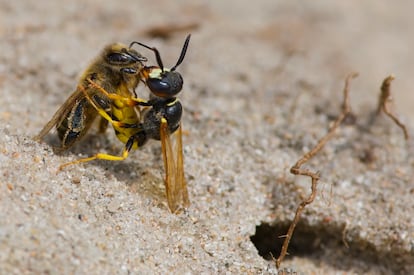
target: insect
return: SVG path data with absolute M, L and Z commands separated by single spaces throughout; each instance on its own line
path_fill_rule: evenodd
M 104 89 L 109 93 L 114 93 L 124 96 L 129 96 L 132 91 L 135 95 L 135 89 L 139 83 L 139 74 L 144 66 L 142 63 L 148 60 L 131 47 L 118 43 L 115 43 L 104 48 L 100 55 L 89 65 L 80 78 L 77 88 L 56 112 L 52 118 L 34 138 L 36 140 L 40 140 L 55 126 L 60 140 L 61 140 L 60 150 L 64 150 L 70 147 L 81 139 L 88 131 L 92 123 L 98 115 L 93 103 L 110 112 L 111 106 L 110 100 L 95 87 L 88 84 L 92 81 Z M 101 118 L 99 129 L 102 133 L 107 128 L 108 120 Z M 128 114 L 133 116 L 132 120 L 135 120 L 136 112 Z
M 110 100 L 109 105 L 113 106 L 110 113 L 93 99 L 83 86 L 81 90 L 90 103 L 100 115 L 112 125 L 119 140 L 125 144 L 122 154 L 118 156 L 101 153 L 96 154 L 90 157 L 63 164 L 61 168 L 74 164 L 99 159 L 118 161 L 126 159 L 132 149 L 136 149 L 142 146 L 150 139 L 160 140 L 161 144 L 166 176 L 165 181 L 166 191 L 169 209 L 174 213 L 178 212 L 181 208 L 189 206 L 188 192 L 184 174 L 184 169 L 182 147 L 182 131 L 181 126 L 182 106 L 176 96 L 183 88 L 183 79 L 180 73 L 176 72 L 176 68 L 182 63 L 186 53 L 190 39 L 190 34 L 186 39 L 179 58 L 175 66 L 170 69 L 164 68 L 161 57 L 157 49 L 138 42 L 132 42 L 130 47 L 137 44 L 151 50 L 155 53 L 158 66 L 144 66 L 139 73 L 139 77 L 151 91 L 149 100 L 144 100 L 130 94 L 110 93 L 92 79 L 88 79 L 88 87 L 101 92 L 105 98 Z M 171 137 L 174 132 L 176 137 L 175 148 L 173 149 Z M 125 115 L 134 112 L 142 113 L 142 117 Z M 143 112 L 140 107 L 144 108 Z

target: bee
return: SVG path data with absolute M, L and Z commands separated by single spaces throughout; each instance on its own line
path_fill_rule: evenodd
M 118 43 L 106 46 L 101 53 L 88 67 L 83 73 L 80 78 L 77 88 L 56 112 L 52 118 L 34 138 L 36 140 L 41 140 L 55 125 L 61 144 L 59 150 L 66 150 L 81 139 L 87 132 L 98 114 L 93 104 L 97 105 L 104 109 L 109 113 L 111 112 L 111 103 L 109 99 L 97 89 L 88 83 L 92 81 L 104 89 L 109 93 L 115 93 L 122 96 L 129 96 L 132 92 L 136 97 L 135 89 L 139 83 L 139 74 L 144 66 L 143 63 L 148 60 L 131 47 Z M 102 118 L 99 127 L 100 132 L 104 132 L 107 127 L 107 120 Z M 129 113 L 129 119 L 135 121 L 137 115 L 135 111 Z
M 159 51 L 140 42 L 131 42 L 130 47 L 137 44 L 151 50 L 155 53 L 158 66 L 144 66 L 139 72 L 139 79 L 144 82 L 151 92 L 149 100 L 144 100 L 130 94 L 111 93 L 92 79 L 87 79 L 89 88 L 101 92 L 104 98 L 110 99 L 109 105 L 113 107 L 110 113 L 93 99 L 86 88 L 80 88 L 85 97 L 100 115 L 112 125 L 118 138 L 125 146 L 120 156 L 98 153 L 90 157 L 81 159 L 61 165 L 61 168 L 74 164 L 98 159 L 118 161 L 126 159 L 132 149 L 136 149 L 142 146 L 150 139 L 160 140 L 161 144 L 165 170 L 165 182 L 168 205 L 171 212 L 175 213 L 190 205 L 184 171 L 182 144 L 182 138 L 181 119 L 183 108 L 176 95 L 181 92 L 183 85 L 183 77 L 175 70 L 183 62 L 190 40 L 189 34 L 185 41 L 178 60 L 174 67 L 170 69 L 164 68 Z M 142 113 L 142 118 L 124 115 L 134 112 Z M 172 133 L 176 136 L 175 148 L 173 149 L 171 138 Z

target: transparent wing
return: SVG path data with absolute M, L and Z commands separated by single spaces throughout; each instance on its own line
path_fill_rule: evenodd
M 176 137 L 175 155 L 173 150 L 169 131 L 167 121 L 163 118 L 161 122 L 160 132 L 165 171 L 166 171 L 165 183 L 168 205 L 172 213 L 178 213 L 183 208 L 188 207 L 190 203 L 189 200 L 187 186 L 185 179 L 184 172 L 182 145 L 182 133 L 181 126 L 178 128 L 175 135 Z
M 50 132 L 50 131 L 55 125 L 59 125 L 68 114 L 71 110 L 73 106 L 76 102 L 78 100 L 84 96 L 82 92 L 78 89 L 77 90 L 70 95 L 70 96 L 56 112 L 53 116 L 52 118 L 43 128 L 33 139 L 38 141 L 42 139 L 46 134 Z
M 176 173 L 176 180 L 178 187 L 180 191 L 180 198 L 184 207 L 188 207 L 190 204 L 188 193 L 186 179 L 185 181 L 184 166 L 183 150 L 182 145 L 182 127 L 180 123 L 180 126 L 175 134 L 176 138 L 176 158 L 177 162 Z

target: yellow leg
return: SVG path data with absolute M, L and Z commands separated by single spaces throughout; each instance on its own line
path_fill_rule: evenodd
M 59 166 L 58 171 L 60 171 L 66 167 L 70 165 L 91 161 L 97 159 L 107 160 L 114 161 L 120 161 L 125 160 L 128 156 L 130 151 L 134 144 L 133 136 L 126 144 L 121 156 L 117 156 L 103 153 L 98 153 L 93 156 L 77 160 L 63 164 Z M 87 92 L 84 87 L 80 85 L 79 88 L 83 93 L 93 107 L 95 108 L 102 118 L 100 124 L 100 129 L 105 130 L 107 123 L 102 122 L 105 120 L 113 125 L 113 126 L 121 128 L 126 127 L 126 124 L 119 121 L 114 121 L 106 111 L 101 107 L 97 105 Z M 98 89 L 109 98 L 115 100 L 121 100 L 125 102 L 147 102 L 138 98 L 131 98 L 131 99 L 114 94 L 107 93 L 104 89 L 89 79 L 88 80 L 94 88 Z M 137 103 L 132 106 L 138 105 Z
M 65 163 L 59 166 L 58 171 L 60 171 L 64 169 L 64 168 L 68 166 L 85 162 L 88 162 L 97 159 L 107 160 L 114 161 L 120 161 L 124 160 L 128 157 L 130 149 L 129 150 L 126 146 L 123 151 L 121 156 L 117 156 L 103 153 L 98 153 L 93 156 L 76 160 L 71 162 Z
M 99 133 L 104 133 L 106 130 L 108 126 L 108 120 L 104 119 L 106 118 L 101 117 L 99 123 Z
M 144 104 L 144 105 L 149 101 L 140 98 L 130 97 L 126 97 L 116 94 L 112 93 L 108 93 L 107 91 L 90 79 L 88 77 L 87 81 L 88 79 L 89 84 L 98 90 L 102 93 L 107 97 L 112 100 L 118 100 L 120 101 L 127 106 L 131 107 Z

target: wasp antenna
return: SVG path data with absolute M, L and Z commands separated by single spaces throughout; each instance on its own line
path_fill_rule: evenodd
M 161 58 L 161 57 L 158 50 L 155 47 L 151 49 L 154 51 L 154 52 L 156 56 L 157 63 L 161 70 L 162 72 L 163 70 L 163 64 Z
M 138 44 L 140 42 L 134 41 L 132 41 L 129 46 L 129 48 L 133 48 L 131 47 L 135 44 Z
M 151 47 L 147 45 L 140 42 L 134 41 L 132 41 L 129 47 L 131 47 L 135 44 L 137 44 L 150 50 L 154 52 L 156 57 L 157 63 L 158 65 L 161 69 L 163 72 L 163 65 L 161 57 L 159 52 L 155 47 Z
M 185 56 L 189 43 L 191 36 L 191 34 L 189 34 L 186 38 L 184 44 L 179 58 L 176 64 L 170 71 L 174 71 L 182 62 Z
M 122 47 L 121 52 L 131 58 L 135 61 L 140 62 L 146 62 L 149 60 L 146 57 L 134 55 L 128 52 L 128 50 L 124 48 L 123 49 Z M 131 48 L 131 47 L 132 46 L 128 47 Z M 133 44 L 132 42 L 131 45 Z

